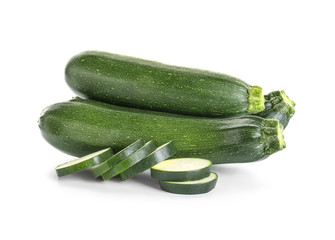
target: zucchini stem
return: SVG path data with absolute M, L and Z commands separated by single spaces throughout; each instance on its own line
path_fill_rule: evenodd
M 278 119 L 285 129 L 289 121 L 293 116 L 295 113 L 295 103 L 291 100 L 289 98 L 285 93 L 284 91 L 274 91 L 264 96 L 265 98 L 265 110 L 257 114 L 258 115 L 265 118 L 270 119 Z
M 265 108 L 265 99 L 263 94 L 262 93 L 262 88 L 258 86 L 253 86 L 248 89 L 249 96 L 248 98 L 249 106 L 247 111 L 252 114 L 254 114 L 263 111 Z

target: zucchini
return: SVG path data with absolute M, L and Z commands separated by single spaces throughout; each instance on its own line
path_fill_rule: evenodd
M 50 144 L 62 151 L 71 155 L 80 156 L 96 151 L 103 148 L 110 147 L 116 152 L 122 149 L 138 139 L 146 141 L 153 140 L 159 146 L 172 140 L 177 150 L 175 158 L 182 158 L 187 157 L 209 159 L 213 164 L 251 162 L 263 159 L 285 147 L 282 132 L 283 128 L 277 120 L 267 119 L 257 116 L 250 115 L 226 118 L 209 118 L 189 116 L 122 107 L 91 100 L 76 98 L 70 101 L 54 104 L 45 109 L 40 116 L 39 125 L 42 135 Z
M 189 181 L 201 179 L 209 176 L 210 172 L 210 167 L 213 163 L 210 161 L 205 159 L 191 158 L 180 158 L 178 159 L 170 159 L 159 163 L 151 168 L 151 176 L 156 179 L 162 180 L 177 181 Z
M 108 171 L 101 175 L 104 180 L 108 180 L 123 172 L 124 171 L 133 166 L 144 158 L 156 149 L 154 142 L 150 141 L 145 144 L 145 145 L 129 156 L 121 161 L 121 162 L 109 169 Z
M 95 178 L 101 175 L 106 172 L 114 166 L 130 155 L 136 151 L 146 143 L 141 139 L 139 139 L 130 145 L 120 151 L 113 156 L 92 169 L 92 172 Z
M 185 181 L 181 182 L 173 181 L 159 181 L 161 189 L 168 192 L 179 194 L 199 194 L 206 193 L 210 191 L 215 188 L 217 181 L 218 176 L 217 174 L 212 172 L 210 175 L 202 179 L 193 181 Z
M 56 167 L 56 171 L 58 176 L 62 176 L 75 173 L 92 167 L 104 161 L 109 158 L 113 155 L 111 148 L 107 148 L 90 154 L 75 160 L 67 162 Z
M 123 106 L 189 115 L 200 116 L 224 116 L 245 113 L 256 113 L 265 109 L 264 98 L 261 87 L 255 86 L 251 86 L 243 81 L 234 77 L 223 74 L 198 69 L 194 69 L 163 64 L 161 63 L 137 58 L 97 51 L 87 51 L 74 56 L 68 63 L 65 70 L 65 79 L 70 88 L 78 95 L 83 97 Z
M 131 178 L 144 171 L 150 168 L 160 162 L 170 157 L 175 154 L 176 150 L 172 142 L 169 142 L 159 147 L 154 151 L 131 167 L 124 171 L 120 173 L 120 176 L 121 180 L 125 180 Z
M 289 121 L 293 116 L 295 112 L 295 103 L 291 100 L 289 98 L 285 93 L 284 91 L 274 91 L 264 96 L 266 101 L 265 106 L 265 110 L 257 114 L 259 116 L 269 119 L 277 119 L 284 127 L 285 128 L 288 124 Z

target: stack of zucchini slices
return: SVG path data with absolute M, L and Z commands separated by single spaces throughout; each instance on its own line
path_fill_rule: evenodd
M 125 148 L 113 155 L 111 148 L 107 148 L 63 164 L 56 167 L 56 172 L 59 177 L 75 173 L 92 168 L 91 171 L 95 178 L 100 177 L 104 180 L 108 180 L 116 176 L 120 176 L 121 180 L 127 180 L 151 168 L 151 176 L 159 180 L 160 188 L 168 192 L 183 194 L 197 194 L 209 192 L 215 187 L 217 179 L 217 174 L 210 172 L 211 161 L 197 158 L 180 158 L 165 160 L 176 154 L 176 149 L 171 141 L 158 147 L 157 148 L 153 141 L 144 142 L 141 138 Z
M 206 193 L 210 191 L 215 187 L 218 177 L 216 173 L 210 171 L 210 169 L 212 162 L 208 160 L 204 159 L 196 158 L 178 158 L 166 160 L 157 164 L 151 168 L 151 176 L 154 178 L 159 180 L 160 185 L 162 189 L 168 192 L 180 194 L 197 194 Z

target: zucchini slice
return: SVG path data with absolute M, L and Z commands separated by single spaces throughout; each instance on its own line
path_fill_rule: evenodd
M 170 157 L 176 153 L 176 150 L 172 142 L 169 142 L 159 147 L 154 151 L 131 167 L 121 173 L 120 172 L 120 176 L 121 180 L 125 180 L 131 178 L 144 171 L 148 169 L 162 161 Z
M 62 176 L 75 173 L 92 167 L 96 165 L 101 163 L 112 156 L 113 154 L 111 148 L 107 148 L 102 150 L 101 150 L 71 161 L 67 162 L 56 167 L 56 171 L 58 176 Z
M 161 189 L 168 192 L 179 194 L 197 194 L 206 193 L 210 191 L 215 187 L 217 180 L 218 176 L 216 173 L 212 172 L 209 176 L 199 180 L 191 181 L 176 182 L 170 181 L 159 181 Z
M 210 167 L 213 163 L 209 160 L 197 158 L 177 158 L 175 159 L 170 159 L 159 163 L 151 168 L 151 176 L 156 179 L 162 180 L 177 181 L 189 181 L 201 179 L 209 176 L 210 172 Z
M 108 180 L 126 170 L 140 161 L 156 149 L 156 147 L 153 141 L 148 141 L 145 145 L 129 156 L 121 161 L 121 162 L 109 169 L 108 171 L 101 175 L 104 180 Z
M 113 156 L 94 168 L 93 167 L 92 172 L 95 178 L 103 174 L 127 157 L 132 154 L 145 144 L 145 143 L 141 138 L 133 143 L 122 150 L 118 152 Z

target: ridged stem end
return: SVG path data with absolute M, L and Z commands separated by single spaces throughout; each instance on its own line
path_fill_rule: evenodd
M 266 95 L 265 94 L 265 98 L 266 102 L 268 102 L 272 104 L 272 108 L 273 110 L 277 110 L 283 113 L 284 113 L 290 118 L 294 115 L 295 111 L 294 106 L 295 108 L 295 103 L 291 100 L 289 98 L 285 93 L 284 91 L 273 91 Z
M 261 138 L 263 143 L 265 147 L 265 153 L 268 155 L 272 154 L 285 148 L 286 146 L 284 139 L 283 131 L 284 129 L 283 125 L 279 123 L 279 121 L 275 119 L 264 119 L 263 122 L 262 136 Z
M 264 96 L 262 92 L 262 88 L 258 86 L 253 86 L 248 89 L 249 96 L 248 99 L 249 104 L 248 111 L 249 113 L 254 114 L 263 111 L 265 108 L 265 100 Z

